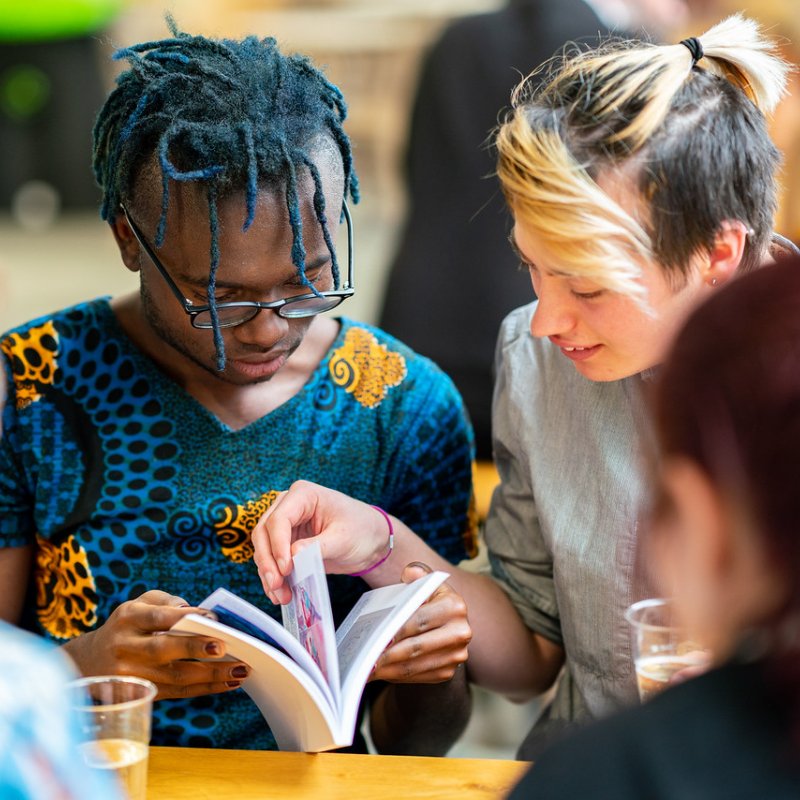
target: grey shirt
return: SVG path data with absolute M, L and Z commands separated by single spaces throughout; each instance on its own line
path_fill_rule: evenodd
M 502 324 L 497 350 L 493 417 L 494 455 L 502 482 L 494 494 L 484 531 L 492 572 L 531 630 L 565 647 L 566 664 L 553 702 L 521 750 L 521 757 L 532 757 L 549 728 L 583 718 L 603 716 L 636 699 L 630 632 L 623 615 L 628 605 L 646 593 L 637 561 L 636 536 L 646 478 L 643 450 L 646 419 L 642 376 L 602 383 L 586 380 L 551 342 L 534 338 L 528 329 L 535 303 L 513 311 Z

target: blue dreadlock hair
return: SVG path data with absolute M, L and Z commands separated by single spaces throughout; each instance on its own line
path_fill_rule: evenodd
M 170 180 L 206 183 L 211 239 L 208 291 L 218 369 L 225 369 L 225 350 L 216 312 L 215 285 L 219 260 L 217 202 L 224 196 L 244 189 L 246 197 L 245 231 L 253 221 L 259 184 L 284 185 L 293 237 L 291 257 L 304 284 L 315 291 L 305 274 L 305 254 L 297 189 L 298 169 L 307 168 L 315 185 L 313 205 L 332 259 L 334 282 L 339 286 L 339 271 L 328 224 L 320 175 L 305 148 L 320 133 L 330 136 L 338 148 L 344 165 L 345 193 L 358 203 L 358 183 L 353 167 L 351 145 L 342 127 L 347 108 L 340 91 L 305 56 L 281 54 L 274 38 L 212 39 L 179 31 L 172 17 L 166 16 L 172 38 L 142 43 L 115 52 L 114 60 L 127 59 L 131 67 L 117 78 L 117 84 L 99 113 L 94 129 L 93 169 L 103 195 L 101 218 L 113 223 L 123 202 L 129 202 L 135 179 L 145 163 L 155 155 L 161 170 L 161 211 L 154 242 L 159 248 L 164 240 L 170 197 Z

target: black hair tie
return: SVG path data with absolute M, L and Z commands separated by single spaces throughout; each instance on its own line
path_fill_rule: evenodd
M 692 66 L 696 65 L 698 61 L 704 57 L 704 51 L 701 43 L 699 39 L 695 37 L 691 37 L 680 41 L 680 44 L 685 46 L 691 54 L 693 61 Z

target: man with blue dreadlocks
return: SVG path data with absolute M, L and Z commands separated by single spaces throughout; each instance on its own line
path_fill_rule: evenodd
M 354 292 L 348 197 L 358 201 L 342 96 L 305 57 L 282 55 L 273 39 L 215 40 L 179 32 L 172 22 L 172 38 L 128 47 L 115 55 L 130 62 L 99 114 L 94 133 L 94 172 L 104 195 L 101 214 L 111 228 L 126 267 L 140 276 L 140 292 L 127 297 L 97 299 L 31 322 L 6 334 L 0 341 L 7 379 L 0 466 L 0 616 L 61 644 L 84 674 L 129 673 L 149 678 L 158 685 L 153 738 L 155 744 L 248 748 L 275 748 L 275 741 L 252 701 L 239 689 L 248 665 L 225 659 L 221 641 L 164 633 L 215 587 L 223 585 L 279 617 L 279 609 L 264 596 L 249 533 L 262 514 L 299 478 L 326 484 L 409 521 L 441 555 L 455 563 L 472 552 L 471 433 L 462 404 L 451 382 L 433 364 L 374 327 L 323 315 Z M 463 727 L 470 709 L 449 699 L 464 696 L 462 663 L 471 633 L 461 597 L 445 585 L 411 621 L 381 659 L 365 695 L 379 750 L 443 754 Z M 337 625 L 368 586 L 360 576 L 330 576 L 330 592 Z

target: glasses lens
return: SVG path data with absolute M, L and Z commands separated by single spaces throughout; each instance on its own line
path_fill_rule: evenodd
M 244 305 L 240 306 L 219 306 L 217 310 L 218 321 L 221 328 L 233 327 L 244 323 L 252 319 L 259 311 L 258 306 Z M 202 311 L 194 316 L 192 323 L 194 327 L 202 329 L 213 329 L 211 311 Z
M 314 296 L 292 301 L 287 303 L 279 309 L 279 314 L 285 318 L 298 318 L 311 316 L 329 311 L 340 304 L 344 298 L 341 296 L 325 296 L 321 297 Z

